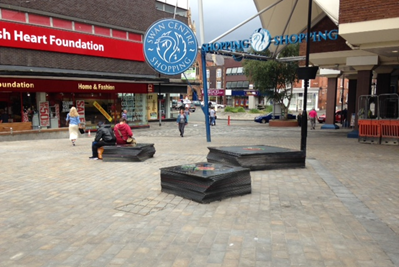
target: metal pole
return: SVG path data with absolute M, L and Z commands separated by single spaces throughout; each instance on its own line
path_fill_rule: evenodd
M 201 40 L 200 47 L 205 43 L 204 28 L 204 24 L 203 9 L 203 5 L 202 0 L 198 0 L 199 18 L 200 32 L 200 36 Z
M 309 78 L 305 79 L 304 90 L 304 98 L 302 119 L 301 132 L 301 151 L 303 151 L 306 158 L 306 153 L 307 131 L 307 111 L 306 113 L 307 105 L 307 94 L 309 82 Z M 306 66 L 308 69 L 309 65 L 310 43 L 310 41 L 311 21 L 312 11 L 312 0 L 309 0 L 308 13 L 307 37 L 306 40 Z
M 202 107 L 203 111 L 205 115 L 205 124 L 206 128 L 207 142 L 211 142 L 210 128 L 209 115 L 208 95 L 207 80 L 206 71 L 207 73 L 206 62 L 206 52 L 202 50 L 201 51 L 202 68 L 203 74 L 203 81 L 204 101 L 204 107 Z
M 162 116 L 161 101 L 161 99 L 158 99 L 158 105 L 159 121 L 159 126 L 161 126 Z M 158 84 L 158 98 L 160 97 L 161 93 L 161 86 L 162 85 Z

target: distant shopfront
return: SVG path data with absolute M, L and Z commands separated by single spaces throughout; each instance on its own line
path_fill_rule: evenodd
M 138 127 L 148 125 L 148 120 L 157 109 L 153 102 L 148 99 L 153 97 L 153 84 L 132 83 L 74 80 L 38 79 L 17 78 L 2 78 L 0 81 L 0 108 L 9 115 L 8 122 L 22 122 L 31 121 L 33 128 L 39 127 L 44 128 L 55 128 L 66 127 L 65 119 L 67 114 L 72 106 L 77 107 L 82 122 L 86 124 L 86 129 L 94 129 L 99 121 L 104 121 L 113 124 L 120 118 L 122 110 L 127 110 L 129 125 Z

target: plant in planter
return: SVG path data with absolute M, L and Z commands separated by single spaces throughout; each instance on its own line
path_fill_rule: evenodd
M 289 45 L 283 50 L 282 50 L 277 59 L 273 60 L 273 59 L 266 61 L 248 60 L 244 60 L 243 65 L 246 75 L 253 83 L 255 88 L 256 88 L 266 95 L 267 99 L 281 106 L 283 118 L 287 121 L 288 111 L 288 107 L 290 106 L 292 95 L 293 85 L 297 80 L 296 71 L 298 67 L 298 62 L 283 62 L 278 60 L 278 58 L 298 56 L 299 54 L 299 45 Z M 270 51 L 268 50 L 260 53 L 266 56 L 270 56 Z

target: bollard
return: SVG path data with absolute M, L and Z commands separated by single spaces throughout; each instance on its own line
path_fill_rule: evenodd
M 88 133 L 88 137 L 92 136 L 91 135 L 91 131 L 89 129 Z
M 10 134 L 13 135 L 13 129 L 14 128 L 10 127 Z
M 228 117 L 228 126 L 230 126 L 230 114 Z

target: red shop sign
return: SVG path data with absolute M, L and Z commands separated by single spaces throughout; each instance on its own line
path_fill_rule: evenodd
M 208 89 L 208 96 L 224 96 L 225 94 L 225 90 L 219 89 Z
M 64 53 L 86 55 L 100 57 L 114 58 L 137 61 L 145 61 L 142 43 L 121 40 L 74 32 L 50 28 L 0 21 L 0 46 L 18 48 Z
M 50 126 L 50 119 L 49 106 L 49 102 L 47 101 L 45 102 L 40 102 L 39 110 L 40 120 L 40 124 L 42 127 L 46 127 Z

